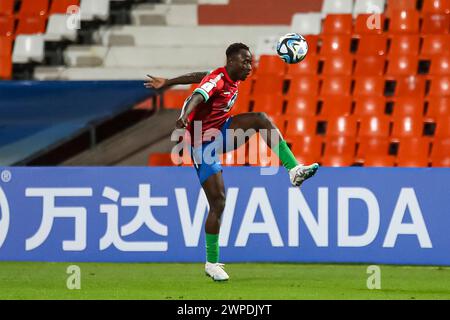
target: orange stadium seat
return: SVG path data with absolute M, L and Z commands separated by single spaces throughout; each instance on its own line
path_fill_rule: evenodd
M 254 97 L 254 102 L 253 111 L 258 112 L 264 112 L 270 115 L 279 115 L 282 113 L 283 105 L 283 96 L 279 93 L 268 93 L 266 94 L 259 94 Z
M 350 14 L 328 14 L 325 18 L 323 23 L 323 27 L 322 34 L 352 34 L 353 24 L 353 16 Z
M 329 117 L 333 117 L 350 115 L 352 110 L 352 96 L 325 96 L 322 100 L 322 104 L 319 116 L 319 118 L 326 121 Z
M 450 96 L 450 77 L 448 76 L 436 76 L 431 79 L 431 84 L 430 89 L 429 96 L 446 96 L 446 97 Z
M 437 13 L 450 14 L 450 0 L 423 0 L 422 12 L 425 13 Z
M 164 108 L 169 109 L 182 109 L 183 106 L 185 101 L 192 91 L 188 90 L 179 90 L 175 89 L 173 90 L 167 90 L 164 94 Z
M 253 91 L 253 96 L 261 94 L 268 94 L 281 93 L 283 90 L 283 82 L 284 80 L 282 76 L 268 75 L 260 75 L 257 79 L 254 84 Z
M 385 71 L 386 59 L 382 56 L 361 56 L 356 59 L 356 63 L 354 73 L 354 77 L 367 76 L 382 76 Z
M 253 85 L 253 80 L 254 80 L 251 76 L 244 81 L 240 83 L 239 88 L 239 96 L 248 96 L 251 94 Z
M 323 35 L 322 38 L 322 43 L 320 53 L 322 56 L 329 55 L 342 54 L 346 54 L 350 53 L 351 43 L 351 35 Z
M 67 13 L 67 11 L 68 7 L 73 6 L 79 6 L 80 2 L 80 0 L 59 0 L 55 1 L 52 1 L 50 9 L 50 14 L 63 14 Z
M 374 14 L 359 14 L 356 18 L 355 23 L 354 34 L 359 36 L 364 35 L 369 35 L 382 34 L 384 29 L 385 19 L 385 15 L 379 15 L 374 19 Z M 373 23 L 368 25 L 368 21 Z M 368 20 L 373 18 L 374 20 Z M 376 24 L 379 22 L 379 25 Z
M 393 34 L 415 34 L 419 32 L 419 26 L 420 16 L 418 12 L 414 10 L 412 11 L 398 10 L 400 11 L 393 11 L 390 13 L 390 17 L 389 32 Z
M 241 96 L 239 95 L 237 99 L 230 112 L 234 115 L 238 114 L 243 113 L 249 112 L 250 104 L 250 97 L 248 96 Z
M 12 38 L 10 37 L 6 37 L 0 36 L 0 79 L 10 79 L 12 75 Z
M 292 141 L 292 145 L 291 149 L 296 158 L 299 163 L 304 164 L 308 164 L 316 162 L 320 162 L 322 149 L 322 141 L 320 137 L 308 136 L 298 136 Z
M 348 166 L 352 165 L 355 161 L 355 157 L 356 143 L 355 137 L 343 136 L 335 136 L 331 137 L 327 137 L 325 141 L 325 146 L 324 153 L 322 161 L 322 166 Z
M 450 117 L 450 97 L 442 97 L 436 96 L 438 97 L 432 97 L 428 98 L 427 102 L 427 106 L 426 121 L 434 122 L 439 119 L 447 117 Z
M 433 144 L 430 159 L 433 167 L 450 167 L 450 138 L 444 138 L 442 139 L 436 140 Z
M 287 117 L 284 115 L 276 115 L 268 114 L 268 117 L 272 122 L 280 131 L 283 135 L 285 134 L 286 124 Z
M 429 162 L 429 148 L 430 144 L 428 139 L 424 138 L 409 138 L 407 139 L 401 139 L 399 143 L 399 147 L 397 157 L 397 165 L 403 167 L 427 167 Z
M 424 34 L 446 34 L 450 32 L 450 14 L 424 14 L 422 21 L 422 28 L 421 32 Z
M 301 117 L 297 118 L 287 118 L 286 137 L 305 136 L 312 136 L 316 135 L 317 125 L 317 117 Z
M 343 76 L 328 76 L 323 79 L 320 95 L 323 96 L 333 95 L 346 96 L 350 94 L 351 86 L 351 78 Z
M 317 97 L 312 96 L 297 95 L 299 96 L 290 96 L 286 108 L 286 115 L 293 116 L 312 116 L 316 115 L 317 109 Z
M 3 15 L 13 15 L 14 13 L 15 0 L 1 0 L 0 3 L 0 14 Z
M 25 16 L 20 18 L 19 22 L 17 27 L 16 34 L 32 34 L 45 33 L 46 27 L 46 18 L 42 16 Z
M 436 125 L 435 138 L 439 138 L 441 139 L 450 137 L 450 117 L 444 117 L 440 119 L 439 118 Z
M 356 54 L 360 56 L 363 55 L 373 56 L 377 55 L 382 56 L 386 54 L 387 50 L 387 37 L 384 35 L 375 35 L 369 34 L 371 35 L 363 35 L 359 38 L 358 47 Z
M 385 138 L 366 138 L 361 140 L 359 144 L 356 158 L 363 161 L 371 157 L 376 156 L 387 156 L 389 153 L 390 143 L 389 139 Z
M 393 110 L 393 115 L 394 119 L 400 118 L 404 116 L 410 116 L 415 118 L 419 118 L 423 117 L 424 111 L 424 100 L 409 96 L 399 97 L 399 98 L 395 99 L 394 109 Z
M 272 76 L 284 76 L 286 69 L 286 63 L 285 63 L 276 55 L 261 55 L 256 73 L 256 77 L 263 76 L 271 75 Z
M 148 165 L 151 166 L 172 166 L 176 165 L 172 162 L 171 155 L 170 153 L 153 153 L 149 155 L 148 160 Z
M 339 117 L 329 118 L 327 123 L 326 136 L 342 136 L 355 137 L 357 132 L 357 122 L 355 117 L 349 116 L 337 116 Z
M 431 57 L 435 55 L 450 54 L 450 35 L 438 34 L 440 35 L 427 35 L 423 36 L 423 44 L 421 50 L 421 55 L 423 58 L 427 58 Z
M 385 80 L 382 76 L 378 77 L 359 77 L 355 79 L 354 95 L 355 97 L 366 96 L 384 96 Z
M 372 116 L 362 117 L 360 120 L 359 138 L 362 140 L 368 138 L 387 138 L 390 133 L 390 120 L 388 116 L 384 115 L 378 116 Z
M 367 157 L 364 161 L 364 166 L 367 167 L 394 167 L 395 165 L 395 158 L 394 156 L 386 155 L 372 155 L 374 156 Z
M 288 96 L 293 97 L 300 95 L 317 96 L 319 87 L 319 78 L 316 76 L 300 76 L 291 80 L 290 82 Z
M 13 16 L 0 16 L 0 36 L 6 36 L 10 37 L 14 35 L 14 29 L 15 21 Z
M 434 56 L 431 60 L 431 64 L 429 72 L 430 75 L 450 75 L 450 54 L 446 53 L 448 54 L 444 55 Z
M 389 58 L 388 65 L 386 74 L 389 78 L 389 76 L 406 76 L 413 75 L 417 74 L 418 70 L 419 62 L 417 56 L 409 55 L 404 55 L 402 56 L 397 56 Z
M 301 63 L 293 64 L 288 65 L 287 73 L 286 77 L 289 79 L 292 79 L 300 75 L 316 75 L 318 72 L 318 66 L 319 60 L 317 56 L 309 55 L 306 56 L 306 57 Z
M 398 97 L 399 96 L 411 96 L 422 97 L 425 95 L 426 85 L 426 79 L 421 76 L 414 76 L 410 76 L 402 77 L 395 77 L 393 78 L 396 82 L 395 90 L 394 95 Z
M 385 113 L 386 100 L 385 97 L 379 96 L 365 96 L 367 97 L 362 96 L 355 99 L 355 106 L 354 115 L 359 119 L 369 116 L 383 116 Z
M 420 39 L 419 35 L 393 35 L 390 40 L 390 45 L 389 56 L 408 55 L 417 55 L 419 52 L 420 43 Z
M 352 75 L 353 67 L 353 57 L 350 55 L 338 55 L 334 56 L 327 56 L 324 60 L 324 65 L 322 73 L 324 75 L 343 75 L 348 76 Z
M 20 9 L 19 14 L 19 16 L 23 17 L 24 16 L 44 16 L 47 14 L 49 6 L 49 1 L 47 0 L 22 0 Z
M 318 48 L 318 46 L 319 36 L 315 35 L 306 35 L 304 36 L 307 42 L 308 46 L 308 54 L 309 56 L 317 54 Z
M 393 11 L 404 10 L 416 10 L 417 8 L 417 0 L 388 0 L 387 7 L 387 12 L 390 13 Z
M 422 137 L 423 133 L 423 123 L 422 118 L 418 117 L 407 116 L 403 117 L 394 118 L 393 128 L 392 135 L 392 139 L 397 142 L 399 139 L 406 138 Z

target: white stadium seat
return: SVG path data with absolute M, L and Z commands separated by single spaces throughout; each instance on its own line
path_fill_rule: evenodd
M 374 13 L 380 13 L 384 12 L 384 8 L 385 6 L 386 0 L 356 0 L 354 7 L 353 13 L 355 17 L 359 14 Z
M 316 35 L 321 33 L 322 14 L 318 13 L 298 13 L 293 15 L 291 24 L 291 28 L 292 32 L 296 32 L 305 35 Z
M 324 17 L 329 14 L 349 14 L 353 13 L 353 0 L 324 0 L 322 7 L 322 16 Z
M 259 37 L 255 52 L 256 59 L 258 60 L 261 55 L 275 55 L 276 51 L 277 43 L 282 34 L 274 36 L 267 36 Z
M 68 16 L 64 14 L 54 14 L 49 17 L 47 28 L 45 35 L 45 40 L 50 41 L 60 41 L 64 39 L 74 41 L 77 39 L 77 31 L 74 27 L 73 29 L 68 28 L 67 23 Z
M 16 38 L 13 51 L 13 58 L 12 56 L 13 63 L 43 62 L 45 56 L 44 51 L 44 36 L 39 34 L 40 35 L 18 35 Z
M 81 18 L 82 21 L 91 21 L 97 19 L 104 21 L 108 19 L 109 15 L 109 10 L 110 0 L 81 0 L 80 6 Z
M 195 4 L 175 4 L 177 5 L 155 4 L 151 5 L 147 4 L 137 5 L 137 7 L 131 11 L 131 21 L 133 25 L 158 25 L 181 26 L 193 26 L 198 25 L 198 6 Z
M 64 52 L 64 60 L 66 65 L 72 67 L 86 67 L 99 66 L 103 65 L 105 59 L 109 48 L 101 46 L 84 46 L 74 45 L 68 47 Z

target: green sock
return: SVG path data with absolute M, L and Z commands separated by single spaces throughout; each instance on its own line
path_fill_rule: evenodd
M 219 260 L 219 235 L 217 234 L 210 234 L 206 233 L 206 247 L 207 261 L 211 263 L 217 263 Z
M 281 140 L 281 142 L 276 146 L 272 149 L 278 156 L 280 159 L 283 165 L 287 170 L 291 170 L 293 168 L 298 165 L 298 163 L 295 157 L 288 146 L 285 140 Z

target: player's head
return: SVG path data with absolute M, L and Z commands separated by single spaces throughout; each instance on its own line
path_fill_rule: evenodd
M 242 43 L 233 43 L 228 47 L 226 51 L 227 63 L 226 67 L 230 75 L 235 81 L 240 80 L 242 81 L 246 79 L 250 73 L 252 69 L 252 55 L 248 46 Z

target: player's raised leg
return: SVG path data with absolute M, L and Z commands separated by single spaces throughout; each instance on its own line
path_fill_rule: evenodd
M 229 128 L 234 130 L 241 129 L 244 131 L 251 129 L 258 131 L 263 129 L 267 130 L 268 134 L 263 136 L 267 144 L 279 157 L 284 167 L 288 170 L 291 183 L 295 186 L 299 186 L 307 179 L 313 176 L 319 167 L 318 163 L 315 163 L 308 165 L 299 164 L 278 129 L 267 116 L 265 113 L 259 112 L 252 112 L 248 113 L 245 113 L 234 116 L 229 127 Z M 271 138 L 275 138 L 274 142 Z
M 206 255 L 207 261 L 205 265 L 205 270 L 206 274 L 216 281 L 224 281 L 230 278 L 223 268 L 223 264 L 219 264 L 219 237 L 220 223 L 225 204 L 225 189 L 222 175 L 222 171 L 212 175 L 206 179 L 202 186 L 207 198 L 210 208 L 205 224 L 206 242 Z

